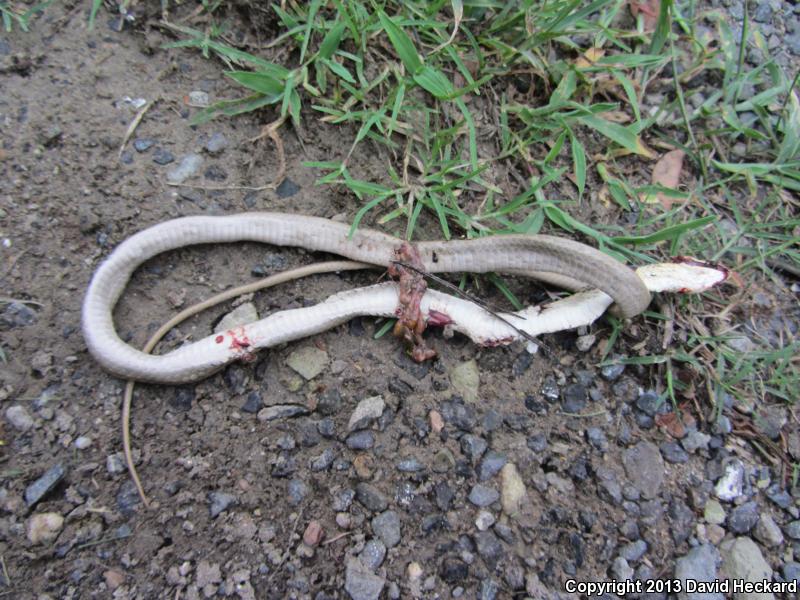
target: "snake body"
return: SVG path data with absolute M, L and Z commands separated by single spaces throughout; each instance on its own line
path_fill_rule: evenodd
M 136 268 L 157 254 L 190 245 L 252 241 L 333 253 L 362 263 L 342 268 L 388 267 L 401 240 L 378 231 L 359 229 L 349 238 L 349 226 L 323 218 L 277 213 L 258 212 L 216 217 L 197 216 L 174 219 L 139 232 L 121 243 L 95 272 L 84 300 L 82 315 L 84 337 L 91 353 L 102 366 L 118 376 L 144 381 L 178 383 L 202 379 L 236 358 L 247 358 L 257 350 L 317 333 L 360 315 L 392 316 L 397 306 L 397 287 L 390 283 L 340 293 L 314 306 L 279 312 L 257 322 L 180 347 L 166 355 L 152 356 L 138 351 L 121 340 L 115 330 L 112 311 Z M 535 278 L 573 290 L 589 290 L 548 306 L 548 310 L 531 309 L 519 315 L 546 314 L 547 320 L 524 318 L 521 327 L 533 335 L 586 323 L 586 313 L 578 317 L 572 309 L 580 305 L 596 319 L 613 302 L 622 316 L 631 317 L 643 311 L 650 302 L 650 290 L 658 288 L 643 275 L 595 249 L 573 241 L 546 235 L 505 235 L 472 240 L 420 242 L 416 246 L 426 270 L 432 273 L 462 272 L 499 272 Z M 446 314 L 453 327 L 483 344 L 502 343 L 518 337 L 514 330 L 471 303 L 429 290 L 422 301 L 423 315 Z

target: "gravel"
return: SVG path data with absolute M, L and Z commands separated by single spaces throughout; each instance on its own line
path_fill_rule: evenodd
M 389 510 L 382 513 L 372 519 L 371 524 L 373 532 L 384 543 L 387 548 L 392 548 L 399 544 L 401 539 L 401 525 L 399 515 L 394 511 Z
M 489 506 L 500 499 L 500 493 L 495 488 L 482 484 L 476 484 L 471 490 L 468 497 L 469 501 L 476 506 L 483 508 Z
M 42 500 L 49 493 L 64 479 L 66 472 L 62 464 L 56 464 L 48 470 L 31 484 L 26 487 L 24 494 L 24 498 L 27 506 L 32 507 Z
M 664 479 L 664 466 L 661 454 L 656 446 L 648 441 L 641 441 L 635 446 L 625 451 L 623 455 L 623 463 L 628 478 L 636 489 L 646 498 L 653 498 L 658 495 Z

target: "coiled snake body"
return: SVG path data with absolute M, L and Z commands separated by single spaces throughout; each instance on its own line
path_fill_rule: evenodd
M 340 255 L 357 263 L 341 263 L 341 269 L 388 267 L 401 240 L 380 232 L 359 228 L 348 238 L 349 226 L 323 218 L 264 212 L 213 217 L 195 216 L 170 220 L 140 232 L 121 243 L 97 270 L 85 296 L 82 314 L 84 336 L 89 350 L 103 367 L 124 378 L 163 383 L 180 383 L 201 379 L 233 360 L 251 355 L 254 351 L 317 333 L 360 315 L 393 316 L 397 307 L 397 285 L 388 283 L 342 292 L 315 306 L 279 312 L 257 322 L 222 334 L 213 335 L 156 357 L 135 349 L 118 338 L 111 313 L 135 269 L 154 255 L 188 245 L 253 241 L 282 246 L 293 246 Z M 519 338 L 518 328 L 531 335 L 592 323 L 613 302 L 621 316 L 630 317 L 642 312 L 649 304 L 651 290 L 700 291 L 724 279 L 724 271 L 705 265 L 690 263 L 648 266 L 635 271 L 595 249 L 577 242 L 547 235 L 506 235 L 469 240 L 423 242 L 416 244 L 424 269 L 431 273 L 463 272 L 497 272 L 538 279 L 579 293 L 558 302 L 521 311 L 514 328 L 469 302 L 429 289 L 420 305 L 425 319 L 445 314 L 450 325 L 482 344 L 504 343 Z M 691 269 L 690 273 L 676 276 L 676 270 Z

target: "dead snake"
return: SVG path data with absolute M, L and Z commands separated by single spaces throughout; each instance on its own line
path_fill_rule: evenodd
M 321 218 L 279 213 L 258 212 L 224 216 L 196 216 L 174 219 L 143 230 L 121 243 L 96 271 L 84 299 L 82 317 L 84 338 L 93 356 L 106 369 L 119 376 L 140 381 L 179 383 L 202 379 L 235 359 L 250 357 L 254 351 L 318 333 L 360 315 L 392 316 L 397 306 L 397 288 L 392 282 L 340 293 L 314 306 L 279 312 L 257 322 L 186 345 L 164 355 L 154 356 L 141 352 L 122 341 L 116 332 L 111 313 L 135 269 L 156 254 L 190 245 L 247 241 L 298 247 L 340 255 L 358 263 L 342 263 L 341 269 L 388 267 L 401 240 L 377 231 L 359 228 L 348 238 L 349 225 Z M 598 250 L 578 242 L 547 235 L 504 235 L 468 240 L 420 242 L 416 244 L 425 269 L 431 273 L 470 272 L 476 273 L 497 272 L 534 278 L 571 290 L 589 290 L 549 305 L 545 319 L 533 319 L 543 311 L 535 306 L 519 314 L 526 318 L 521 327 L 532 335 L 590 323 L 604 312 L 613 301 L 620 316 L 631 317 L 641 313 L 650 303 L 650 292 L 665 289 L 699 291 L 724 279 L 719 270 L 710 269 L 703 283 L 696 286 L 682 282 L 665 286 L 663 275 L 633 270 Z M 453 327 L 483 344 L 506 343 L 516 338 L 514 330 L 472 304 L 439 292 L 427 291 L 421 305 L 425 316 L 444 314 Z

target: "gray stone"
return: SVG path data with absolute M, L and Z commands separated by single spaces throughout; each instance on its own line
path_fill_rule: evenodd
M 31 325 L 36 321 L 37 313 L 23 302 L 10 302 L 5 308 L 0 316 L 0 325 L 4 326 L 8 328 L 25 327 Z
M 379 539 L 370 539 L 365 545 L 359 555 L 360 561 L 373 572 L 378 569 L 383 562 L 387 552 L 386 546 Z
M 215 518 L 238 500 L 233 494 L 222 492 L 214 491 L 208 493 L 209 507 L 211 518 Z
M 360 560 L 356 558 L 352 558 L 347 561 L 345 580 L 345 589 L 350 596 L 352 600 L 378 600 L 386 582 L 385 578 L 372 573 L 366 565 Z
M 783 575 L 784 580 L 788 582 L 800 580 L 800 563 L 791 561 L 784 564 L 782 569 Z
M 451 384 L 458 394 L 467 402 L 477 402 L 480 381 L 479 372 L 475 359 L 461 363 L 453 368 L 450 374 L 450 378 Z
M 148 138 L 138 138 L 134 140 L 133 145 L 134 149 L 139 153 L 143 153 L 152 147 L 156 143 L 155 140 Z
M 711 439 L 709 435 L 696 430 L 692 430 L 687 433 L 687 435 L 680 441 L 685 451 L 692 454 L 701 449 L 707 449 L 710 439 Z
M 324 450 L 319 456 L 313 458 L 310 462 L 310 467 L 312 471 L 317 472 L 324 471 L 330 468 L 336 458 L 336 453 L 334 449 L 329 447 Z
M 312 346 L 306 346 L 291 353 L 286 361 L 287 365 L 307 380 L 311 380 L 320 374 L 327 366 L 329 360 L 327 352 Z
M 442 580 L 451 585 L 453 585 L 461 582 L 467 578 L 469 573 L 469 566 L 461 559 L 454 557 L 446 557 L 443 561 L 439 571 L 440 576 Z
M 478 596 L 478 600 L 496 600 L 500 591 L 500 585 L 492 579 L 482 579 Z
M 759 541 L 768 546 L 779 546 L 784 542 L 784 538 L 779 526 L 769 514 L 764 513 L 759 518 L 758 522 L 755 527 L 754 535 Z
M 419 461 L 416 457 L 411 457 L 409 458 L 403 459 L 397 462 L 396 466 L 399 471 L 409 473 L 416 473 L 425 470 L 425 465 Z
M 796 32 L 791 35 L 786 36 L 784 39 L 784 43 L 791 53 L 796 56 L 800 56 L 800 32 Z
M 600 464 L 595 470 L 595 474 L 598 484 L 598 493 L 602 499 L 618 506 L 623 500 L 623 491 L 616 474 L 613 470 Z M 637 488 L 636 492 L 639 493 Z
M 461 431 L 472 432 L 477 422 L 474 406 L 462 403 L 455 398 L 452 400 L 441 403 L 441 413 L 446 422 L 449 423 Z
M 373 512 L 383 512 L 388 506 L 388 502 L 385 497 L 376 487 L 369 483 L 361 482 L 356 487 L 356 492 L 355 497 L 364 507 Z
M 779 483 L 774 483 L 767 488 L 766 495 L 771 501 L 784 510 L 788 509 L 792 504 L 792 499 L 790 494 L 784 489 L 783 489 Z
M 596 449 L 601 452 L 606 452 L 608 449 L 608 443 L 605 432 L 601 428 L 595 427 L 591 427 L 586 430 L 586 437 L 588 442 Z
M 330 416 L 338 414 L 342 407 L 343 401 L 341 394 L 336 388 L 329 388 L 319 396 L 317 403 L 317 411 L 325 416 Z
M 646 391 L 639 396 L 636 403 L 637 408 L 649 416 L 655 416 L 659 409 L 664 404 L 659 394 L 652 391 Z
M 276 193 L 279 198 L 283 199 L 294 196 L 299 192 L 301 188 L 293 181 L 290 178 L 286 177 L 280 184 L 276 190 Z
M 29 431 L 34 425 L 34 420 L 23 406 L 17 405 L 11 405 L 6 411 L 5 417 L 9 424 L 17 430 L 23 432 Z
M 475 521 L 476 528 L 480 531 L 485 531 L 489 529 L 496 521 L 494 515 L 490 512 L 485 510 L 481 510 L 478 515 Z
M 381 395 L 377 395 L 361 400 L 351 415 L 348 424 L 348 431 L 353 431 L 367 428 L 374 422 L 381 417 L 385 407 L 385 403 Z
M 763 1 L 759 2 L 754 12 L 753 17 L 756 22 L 763 23 L 770 23 L 772 16 L 772 9 L 769 2 Z
M 212 154 L 218 154 L 224 151 L 228 146 L 228 141 L 224 134 L 215 131 L 210 137 L 205 146 L 206 151 Z
M 479 532 L 474 535 L 474 541 L 478 553 L 490 569 L 494 570 L 499 560 L 503 557 L 504 551 L 502 544 L 495 534 L 490 530 Z
M 579 383 L 577 384 L 571 384 L 564 389 L 563 396 L 562 408 L 564 412 L 572 414 L 577 414 L 586 407 L 587 399 L 587 392 L 585 387 Z
M 307 407 L 295 404 L 281 404 L 277 405 L 269 406 L 258 412 L 257 416 L 260 421 L 265 422 L 286 418 L 291 418 L 308 415 L 310 411 Z
M 736 534 L 744 534 L 749 532 L 757 523 L 759 519 L 759 514 L 757 502 L 751 501 L 734 508 L 731 512 L 728 519 L 728 526 L 731 531 Z
M 618 556 L 613 562 L 611 568 L 611 572 L 616 580 L 621 581 L 632 580 L 635 571 L 630 566 L 627 560 L 622 556 Z
M 625 364 L 612 364 L 601 368 L 601 377 L 607 381 L 611 382 L 616 380 L 621 376 L 625 369 Z
M 431 462 L 431 467 L 434 472 L 439 473 L 446 473 L 452 470 L 455 466 L 456 462 L 452 452 L 447 448 L 441 448 L 434 456 Z
M 487 441 L 483 438 L 479 436 L 471 434 L 464 434 L 460 440 L 460 445 L 462 453 L 473 462 L 479 459 L 487 449 L 488 445 Z
M 401 541 L 401 524 L 398 514 L 394 511 L 389 510 L 382 513 L 373 518 L 371 522 L 373 533 L 385 544 L 387 548 L 393 548 Z
M 24 493 L 24 498 L 28 507 L 32 507 L 61 482 L 65 475 L 65 471 L 61 463 L 52 467 L 36 480 L 27 487 Z
M 722 558 L 722 564 L 720 570 L 720 577 L 731 579 L 742 579 L 749 582 L 759 582 L 765 579 L 769 581 L 772 579 L 772 569 L 764 558 L 758 546 L 749 537 L 740 537 L 723 541 L 720 545 L 720 554 Z M 739 593 L 734 595 L 735 600 L 768 600 L 774 598 L 773 594 Z
M 360 430 L 362 431 L 357 431 L 349 435 L 346 440 L 347 447 L 354 450 L 366 450 L 372 448 L 375 443 L 375 437 L 372 431 L 366 430 Z
M 287 488 L 287 493 L 290 504 L 296 506 L 303 501 L 310 491 L 308 484 L 301 479 L 293 479 L 289 481 Z
M 676 560 L 675 573 L 675 578 L 681 580 L 684 584 L 684 591 L 686 581 L 690 580 L 698 582 L 713 582 L 718 578 L 717 571 L 721 559 L 718 551 L 711 544 L 702 544 L 691 549 L 688 554 Z M 707 593 L 682 591 L 678 593 L 678 600 L 724 600 L 724 595 L 720 593 Z
M 635 446 L 625 451 L 623 455 L 623 464 L 628 478 L 634 486 L 639 490 L 643 497 L 650 499 L 654 498 L 658 495 L 664 479 L 664 463 L 658 448 L 652 443 L 648 441 L 641 441 Z
M 334 511 L 341 512 L 347 511 L 351 505 L 356 495 L 355 490 L 349 488 L 339 491 L 334 497 L 332 504 L 332 508 Z
M 794 540 L 800 540 L 800 520 L 795 520 L 785 525 L 785 531 L 788 537 Z
M 245 302 L 237 307 L 222 318 L 214 329 L 214 333 L 226 332 L 240 326 L 255 322 L 259 320 L 259 316 L 256 308 L 254 304 L 250 302 Z
M 120 452 L 107 456 L 106 463 L 106 468 L 108 473 L 112 475 L 117 475 L 122 473 L 126 470 L 126 466 L 124 460 L 123 454 Z
M 502 453 L 494 451 L 489 451 L 483 456 L 478 469 L 478 475 L 479 481 L 487 481 L 496 475 L 508 461 L 507 456 Z
M 197 173 L 203 162 L 202 156 L 191 152 L 183 157 L 177 166 L 168 171 L 166 177 L 168 182 L 175 184 L 183 183 L 188 178 Z
M 169 164 L 174 162 L 175 158 L 173 154 L 167 150 L 162 148 L 157 148 L 154 152 L 152 158 L 153 162 L 162 166 Z
M 494 488 L 481 484 L 476 484 L 470 491 L 468 498 L 471 503 L 479 507 L 483 508 L 488 506 L 500 499 L 500 493 Z
M 670 463 L 675 464 L 685 463 L 690 459 L 686 451 L 676 442 L 665 442 L 660 445 L 660 450 L 665 460 Z
M 709 499 L 706 503 L 704 509 L 704 518 L 707 523 L 717 525 L 721 525 L 725 522 L 726 516 L 725 510 L 717 500 L 713 499 Z
M 620 551 L 620 556 L 630 563 L 638 562 L 647 551 L 648 549 L 648 544 L 643 540 L 637 540 L 622 547 Z
M 244 404 L 241 406 L 241 410 L 246 413 L 253 414 L 257 414 L 261 410 L 263 406 L 263 402 L 261 394 L 257 391 L 253 391 L 248 394 Z

